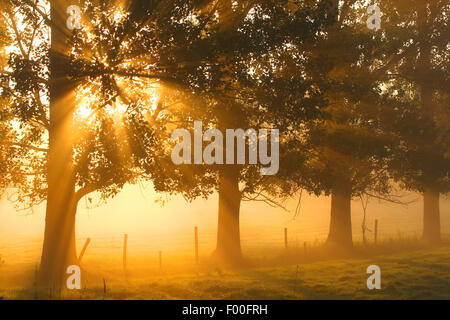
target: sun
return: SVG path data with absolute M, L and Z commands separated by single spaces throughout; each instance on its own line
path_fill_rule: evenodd
M 126 101 L 123 100 L 123 97 L 117 96 L 106 104 L 102 104 L 99 92 L 102 86 L 94 81 L 88 85 L 78 87 L 74 92 L 75 98 L 75 106 L 74 117 L 79 121 L 87 123 L 91 123 L 94 121 L 96 113 L 101 111 L 110 117 L 117 120 L 123 117 L 126 113 L 128 109 L 128 105 Z M 118 86 L 126 99 L 132 100 L 136 99 L 145 102 L 141 104 L 141 113 L 152 115 L 156 111 L 157 107 L 161 100 L 161 86 L 157 84 L 146 88 L 129 86 L 129 82 L 122 79 L 117 79 Z
M 83 86 L 85 87 L 80 87 L 76 89 L 74 93 L 75 95 L 75 117 L 80 119 L 84 121 L 89 120 L 95 111 L 94 107 L 96 103 L 95 95 L 91 92 L 91 88 L 88 86 Z

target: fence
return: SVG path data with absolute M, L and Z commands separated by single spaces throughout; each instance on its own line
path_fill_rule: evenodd
M 134 236 L 131 232 L 129 238 L 124 238 L 124 234 L 111 236 L 97 236 L 81 237 L 77 239 L 77 249 L 81 248 L 79 256 L 82 257 L 93 249 L 109 250 L 124 249 L 124 243 L 135 252 L 153 250 L 157 252 L 162 249 L 171 252 L 180 252 L 188 250 L 192 251 L 194 256 L 198 256 L 201 249 L 213 250 L 216 242 L 216 235 L 215 231 L 203 231 L 196 227 L 190 233 L 176 234 L 155 234 L 142 237 L 142 235 Z M 241 242 L 243 249 L 262 247 L 280 248 L 293 247 L 300 247 L 304 241 L 317 244 L 325 240 L 327 235 L 328 229 L 324 227 L 321 232 L 313 231 L 306 233 L 300 233 L 289 228 L 271 228 L 269 233 L 267 229 L 259 232 L 253 232 L 248 235 L 241 231 Z M 25 240 L 16 238 L 0 244 L 0 252 L 13 251 L 24 253 L 30 252 L 42 247 L 42 240 L 35 239 L 29 240 Z M 378 233 L 378 240 L 381 238 Z M 353 238 L 358 241 L 358 237 Z
M 98 256 L 110 256 L 117 260 L 117 266 L 122 259 L 122 266 L 125 271 L 129 263 L 129 258 L 134 259 L 145 256 L 155 260 L 154 265 L 163 270 L 165 262 L 175 257 L 183 256 L 186 261 L 193 265 L 198 264 L 204 256 L 208 256 L 213 252 L 216 242 L 216 233 L 212 231 L 202 231 L 199 227 L 194 227 L 190 234 L 156 234 L 145 237 L 132 235 L 132 233 L 112 236 L 94 236 L 77 238 L 77 246 L 79 253 L 79 260 L 83 262 L 87 260 L 94 259 Z M 248 234 L 242 233 L 241 244 L 244 253 L 251 253 L 256 256 L 266 256 L 273 252 L 279 253 L 287 249 L 297 249 L 307 255 L 310 248 L 326 240 L 327 228 L 320 233 L 315 232 L 316 237 L 295 231 L 288 228 L 272 228 L 270 234 L 265 230 Z M 38 263 L 42 247 L 42 240 L 32 240 L 30 241 L 16 241 L 0 245 L 0 253 L 4 261 L 19 261 L 25 263 Z M 393 235 L 383 235 L 383 225 L 376 219 L 373 223 L 372 233 L 368 233 L 368 243 L 375 244 L 380 243 L 380 236 L 391 237 Z M 443 233 L 444 238 L 449 236 Z

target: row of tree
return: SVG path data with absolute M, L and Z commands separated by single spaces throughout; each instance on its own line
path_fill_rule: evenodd
M 80 29 L 68 30 L 67 23 L 67 9 L 74 1 L 65 0 L 1 0 L 0 64 L 0 188 L 14 192 L 12 201 L 31 207 L 46 200 L 46 223 L 40 271 L 42 284 L 59 283 L 68 264 L 76 263 L 75 220 L 79 199 L 98 191 L 104 200 L 115 196 L 126 183 L 135 183 L 140 179 L 151 180 L 157 192 L 183 195 L 188 201 L 218 192 L 219 200 L 216 256 L 223 262 L 235 264 L 241 261 L 239 215 L 241 201 L 264 201 L 272 205 L 303 190 L 318 195 L 331 195 L 331 219 L 328 243 L 344 247 L 352 246 L 350 203 L 353 197 L 367 195 L 389 198 L 396 186 L 424 194 L 424 239 L 435 242 L 440 240 L 439 195 L 448 193 L 450 189 L 448 28 L 449 4 L 443 0 L 388 0 L 377 3 L 383 13 L 381 29 L 377 31 L 367 29 L 367 0 L 275 0 L 219 1 L 215 0 L 127 1 L 88 0 L 75 1 L 81 9 Z M 169 135 L 177 128 L 192 129 L 195 120 L 202 120 L 204 127 L 221 129 L 246 128 L 280 130 L 280 172 L 275 176 L 261 176 L 259 165 L 174 165 L 169 157 L 174 144 Z

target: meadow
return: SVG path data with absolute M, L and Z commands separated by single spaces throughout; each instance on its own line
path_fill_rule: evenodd
M 439 247 L 430 247 L 413 238 L 383 240 L 378 246 L 371 245 L 367 246 L 357 243 L 351 252 L 330 252 L 320 243 L 305 250 L 301 247 L 248 250 L 246 264 L 238 269 L 221 269 L 215 266 L 208 256 L 202 256 L 198 265 L 187 255 L 180 254 L 164 258 L 164 263 L 160 269 L 157 259 L 139 255 L 131 256 L 125 272 L 117 259 L 109 254 L 91 256 L 82 263 L 82 289 L 75 291 L 64 291 L 42 292 L 34 286 L 36 265 L 27 261 L 12 263 L 5 261 L 0 267 L 0 296 L 4 299 L 147 299 L 192 299 L 196 300 L 213 299 L 285 299 L 289 300 L 306 299 L 450 299 L 450 242 L 447 237 Z M 369 265 L 378 265 L 381 269 L 382 290 L 368 290 L 366 284 L 367 277 L 366 270 Z M 264 250 L 268 255 L 260 255 Z

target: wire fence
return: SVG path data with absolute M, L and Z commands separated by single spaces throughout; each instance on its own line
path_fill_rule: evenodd
M 194 230 L 180 234 L 163 233 L 144 236 L 127 233 L 126 250 L 126 255 L 132 259 L 138 257 L 145 257 L 157 259 L 162 252 L 165 258 L 184 256 L 195 261 L 198 257 L 196 253 L 202 257 L 210 255 L 215 250 L 216 240 L 216 232 L 198 229 L 197 238 Z M 245 233 L 241 232 L 241 245 L 243 252 L 263 256 L 270 255 L 271 252 L 279 252 L 286 248 L 303 248 L 306 242 L 310 246 L 315 246 L 325 241 L 329 228 L 322 228 L 308 232 L 301 232 L 287 228 L 267 228 Z M 83 261 L 108 256 L 113 257 L 119 262 L 123 258 L 124 242 L 124 234 L 115 234 L 110 236 L 98 235 L 78 237 L 76 241 L 78 252 L 82 251 L 87 239 L 90 239 L 83 255 Z M 0 254 L 3 260 L 16 261 L 23 263 L 39 262 L 43 239 L 20 239 L 16 238 L 2 243 L 0 247 Z M 388 233 L 382 231 L 376 235 L 379 242 L 388 239 L 418 239 L 419 235 L 416 231 L 403 234 Z M 373 227 L 371 232 L 367 234 L 368 243 L 374 243 Z M 442 238 L 450 239 L 450 230 L 443 230 Z M 355 242 L 360 242 L 362 238 L 360 233 L 353 237 Z

